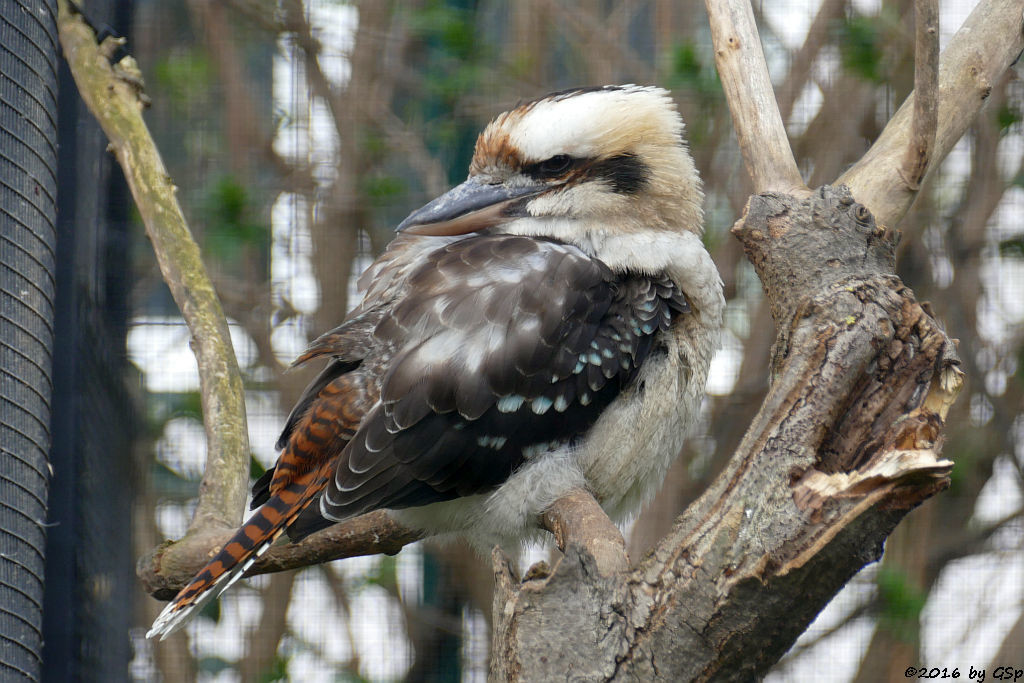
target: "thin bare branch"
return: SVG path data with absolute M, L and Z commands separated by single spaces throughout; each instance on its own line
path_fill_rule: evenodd
M 827 42 L 830 27 L 833 21 L 840 17 L 847 4 L 847 0 L 824 0 L 809 28 L 804 43 L 793 56 L 788 75 L 778 90 L 777 97 L 781 117 L 784 122 L 789 119 L 796 101 L 799 97 L 810 75 L 815 60 L 821 49 Z
M 245 414 L 243 385 L 223 311 L 177 200 L 176 191 L 141 115 L 145 100 L 140 71 L 130 56 L 113 65 L 106 56 L 115 39 L 109 38 L 98 46 L 95 33 L 66 0 L 59 0 L 58 26 L 61 44 L 82 98 L 105 132 L 131 190 L 155 252 L 163 276 L 189 328 L 200 376 L 200 389 L 207 440 L 207 462 L 199 493 L 199 500 L 188 534 L 210 527 L 229 528 L 238 525 L 244 505 L 250 455 Z
M 261 592 L 262 614 L 257 626 L 249 633 L 245 643 L 245 655 L 239 663 L 239 675 L 241 680 L 255 681 L 265 679 L 272 668 L 277 656 L 279 644 L 288 632 L 287 615 L 296 576 L 295 572 L 275 575 Z
M 796 164 L 777 105 L 751 7 L 748 2 L 730 2 L 726 0 L 706 0 L 717 67 L 733 120 L 741 151 L 756 192 L 775 191 L 797 193 L 808 192 Z
M 934 147 L 930 156 L 930 168 L 934 169 L 961 137 L 987 99 L 995 83 L 1024 49 L 1023 17 L 1020 0 L 984 0 L 978 4 L 944 51 L 940 60 L 937 115 L 938 121 Z M 861 159 L 838 179 L 837 183 L 849 186 L 855 198 L 869 208 L 879 223 L 891 226 L 902 220 L 918 192 L 908 187 L 901 176 L 906 148 L 910 140 L 915 97 L 912 93 L 887 125 L 875 143 Z
M 406 158 L 410 168 L 418 173 L 427 196 L 432 197 L 438 196 L 446 190 L 448 185 L 443 165 L 430 152 L 422 138 L 397 116 L 384 100 L 362 103 L 368 108 L 374 110 L 365 112 L 387 138 L 390 144 Z
M 915 92 L 911 138 L 904 157 L 902 175 L 908 187 L 915 192 L 919 190 L 921 182 L 927 171 L 932 150 L 934 146 L 938 121 L 939 18 L 937 0 L 915 0 Z
M 552 15 L 553 19 L 564 22 L 566 27 L 571 29 L 572 33 L 566 32 L 567 37 L 573 38 L 583 44 L 589 42 L 593 45 L 599 45 L 605 58 L 598 60 L 604 66 L 614 62 L 620 71 L 636 74 L 652 74 L 652 67 L 631 49 L 625 41 L 616 40 L 614 26 L 609 26 L 607 21 L 596 11 L 583 11 L 578 7 L 571 7 L 564 3 L 545 0 L 544 9 Z M 607 85 L 609 78 L 602 78 L 599 73 L 598 80 Z M 590 64 L 590 68 L 593 69 L 598 65 Z

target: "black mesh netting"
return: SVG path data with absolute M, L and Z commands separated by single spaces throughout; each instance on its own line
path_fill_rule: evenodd
M 40 660 L 46 501 L 48 477 L 51 348 L 53 343 L 56 188 L 56 133 L 57 47 L 55 23 L 56 3 L 37 0 L 4 0 L 0 20 L 0 221 L 3 227 L 0 251 L 0 314 L 2 318 L 0 392 L 0 678 L 39 677 Z

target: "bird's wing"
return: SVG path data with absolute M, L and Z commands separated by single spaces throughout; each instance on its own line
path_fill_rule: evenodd
M 667 329 L 674 316 L 689 310 L 685 297 L 667 277 L 613 273 L 607 266 L 575 247 L 551 240 L 507 235 L 482 235 L 447 244 L 409 274 L 405 294 L 373 330 L 378 346 L 391 349 L 389 360 L 374 381 L 379 388 L 379 399 L 341 455 L 321 502 L 321 514 L 336 521 L 380 507 L 399 508 L 422 505 L 488 490 L 503 482 L 530 455 L 569 442 L 587 430 L 606 406 L 628 385 L 646 358 L 659 331 Z

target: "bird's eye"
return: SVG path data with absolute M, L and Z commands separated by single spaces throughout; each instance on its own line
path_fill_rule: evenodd
M 546 175 L 556 175 L 568 170 L 572 163 L 572 159 L 569 155 L 563 154 L 559 154 L 539 163 L 539 168 L 540 172 Z

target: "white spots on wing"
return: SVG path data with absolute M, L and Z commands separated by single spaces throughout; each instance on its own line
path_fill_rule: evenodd
M 531 410 L 536 414 L 541 415 L 546 413 L 553 405 L 553 401 L 546 397 L 536 397 L 531 403 Z
M 518 395 L 510 395 L 499 398 L 496 405 L 499 411 L 503 413 L 510 413 L 515 412 L 522 406 L 525 401 L 525 397 Z
M 554 402 L 554 407 L 557 412 L 562 413 L 567 409 L 569 404 L 568 401 L 564 395 L 559 395 Z
M 584 406 L 588 406 L 591 402 L 592 398 L 590 394 L 586 392 L 580 393 L 579 400 L 580 404 Z
M 487 436 L 478 437 L 476 440 L 477 445 L 486 448 L 491 448 L 495 450 L 501 449 L 506 443 L 508 439 L 504 436 Z

